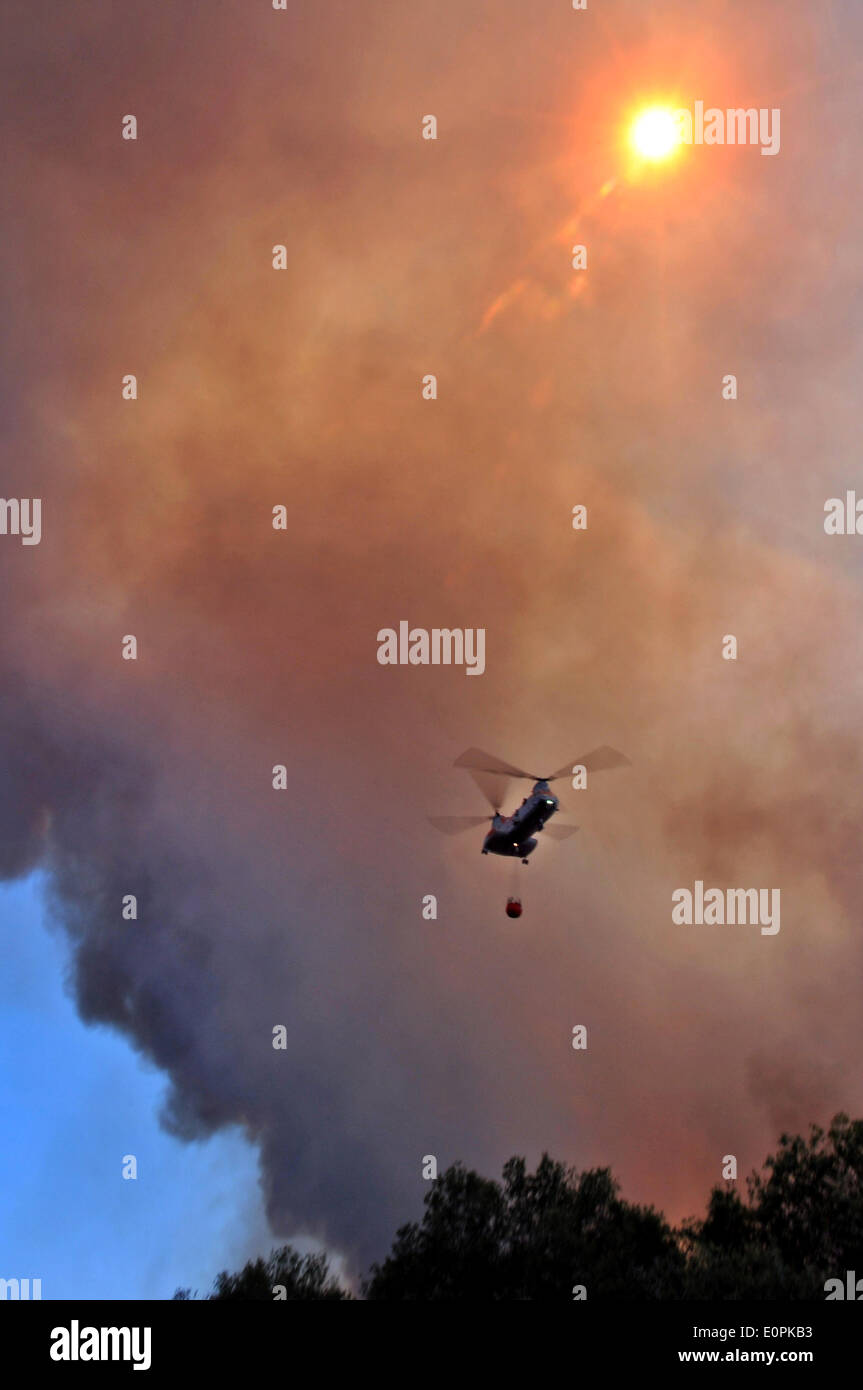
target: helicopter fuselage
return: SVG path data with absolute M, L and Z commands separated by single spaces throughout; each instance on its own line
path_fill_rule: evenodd
M 482 854 L 489 853 L 526 860 L 536 847 L 537 841 L 535 837 L 559 808 L 559 804 L 546 781 L 536 781 L 529 795 L 511 817 L 505 817 L 497 812 L 493 819 L 492 828 L 485 837 Z

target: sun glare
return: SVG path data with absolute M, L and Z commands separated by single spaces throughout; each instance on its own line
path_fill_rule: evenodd
M 671 111 L 663 107 L 653 107 L 641 112 L 635 120 L 631 129 L 631 141 L 637 153 L 645 159 L 658 160 L 668 157 L 681 141 L 677 124 Z

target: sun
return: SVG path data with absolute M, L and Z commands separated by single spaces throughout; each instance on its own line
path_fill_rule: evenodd
M 655 106 L 645 110 L 638 115 L 632 125 L 630 135 L 632 145 L 642 158 L 653 160 L 666 159 L 680 143 L 680 131 L 672 113 L 668 108 Z

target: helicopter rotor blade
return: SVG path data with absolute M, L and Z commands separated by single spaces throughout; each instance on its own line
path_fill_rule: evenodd
M 470 748 L 455 760 L 454 766 L 470 769 L 475 771 L 531 780 L 538 780 L 535 776 L 477 748 Z
M 510 779 L 502 773 L 492 773 L 468 769 L 469 775 L 496 814 L 500 811 Z
M 631 761 L 624 755 L 611 747 L 604 745 L 586 754 L 572 760 L 545 780 L 552 781 L 571 776 L 573 767 L 578 765 L 583 766 L 588 773 L 599 772 L 625 766 L 631 766 Z
M 486 816 L 442 816 L 440 817 L 429 817 L 429 823 L 436 829 L 448 835 L 456 835 L 486 824 L 493 818 Z

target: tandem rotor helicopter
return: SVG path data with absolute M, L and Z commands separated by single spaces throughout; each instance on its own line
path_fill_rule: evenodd
M 559 801 L 550 788 L 550 783 L 573 774 L 580 767 L 588 774 L 631 765 L 627 757 L 613 748 L 604 745 L 567 763 L 557 771 L 546 776 L 529 773 L 477 748 L 469 748 L 453 764 L 467 770 L 492 807 L 492 816 L 445 816 L 428 818 L 433 827 L 448 835 L 455 835 L 491 822 L 491 827 L 485 835 L 481 852 L 521 860 L 525 866 L 538 843 L 537 835 L 545 830 L 551 839 L 564 840 L 576 833 L 578 826 L 564 823 L 548 824 L 559 808 Z M 524 779 L 534 783 L 530 793 L 511 816 L 502 815 L 499 807 L 510 778 Z M 507 899 L 506 912 L 509 917 L 519 917 L 523 911 L 520 899 L 512 895 Z

